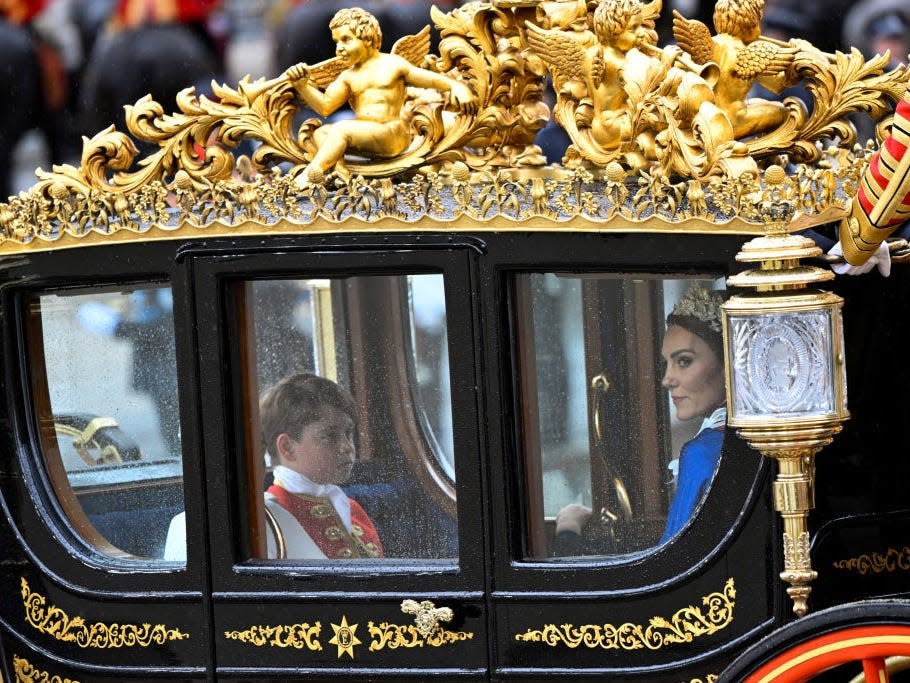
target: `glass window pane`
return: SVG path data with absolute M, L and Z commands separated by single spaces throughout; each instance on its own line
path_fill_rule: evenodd
M 98 550 L 121 559 L 162 558 L 169 521 L 183 507 L 181 447 L 171 289 L 157 286 L 103 291 L 46 294 L 33 299 L 29 307 L 30 342 L 35 395 L 45 460 L 51 482 L 73 526 Z
M 455 480 L 453 435 L 452 430 L 446 319 L 443 276 L 439 274 L 408 275 L 408 299 L 410 319 L 410 350 L 409 365 L 413 370 L 413 383 L 415 387 L 416 411 L 428 438 L 432 443 L 432 452 L 448 479 Z
M 246 435 L 250 461 L 246 469 L 262 493 L 249 504 L 251 557 L 316 562 L 342 559 L 415 558 L 452 561 L 457 555 L 457 525 L 454 498 L 454 456 L 445 310 L 445 290 L 442 275 L 409 275 L 239 282 L 231 296 L 238 302 L 237 316 L 242 338 L 256 346 L 240 353 L 246 360 L 244 410 L 251 415 L 243 420 L 257 433 Z M 284 343 L 287 338 L 304 340 L 300 343 Z
M 534 558 L 586 555 L 621 555 L 646 550 L 672 538 L 682 529 L 703 501 L 719 461 L 725 425 L 725 388 L 719 306 L 722 281 L 592 274 L 537 273 L 518 276 L 515 282 L 523 446 L 527 494 L 528 556 Z

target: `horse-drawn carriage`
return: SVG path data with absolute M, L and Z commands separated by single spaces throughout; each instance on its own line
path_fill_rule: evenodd
M 677 48 L 655 44 L 659 2 L 492 0 L 433 15 L 440 55 L 429 55 L 429 31 L 380 54 L 369 14 L 347 10 L 331 28 L 340 56 L 314 66 L 301 65 L 274 79 L 215 86 L 211 98 L 182 91 L 174 114 L 148 98 L 126 108 L 129 134 L 158 148 L 138 162 L 132 137 L 111 128 L 85 141 L 81 166 L 39 171 L 35 186 L 0 206 L 0 303 L 3 466 L 0 470 L 0 672 L 9 681 L 194 680 L 801 680 L 818 673 L 833 680 L 897 678 L 910 648 L 907 466 L 898 446 L 908 416 L 899 351 L 908 337 L 902 242 L 880 243 L 902 215 L 901 109 L 883 153 L 854 144 L 849 114 L 885 115 L 907 90 L 906 69 L 759 36 L 753 4 L 719 3 L 716 37 L 702 23 L 676 18 Z M 290 375 L 318 378 L 341 391 L 354 433 L 316 435 L 358 461 L 325 476 L 295 470 L 293 455 L 307 433 L 272 434 L 273 402 L 259 398 Z M 896 262 L 891 275 L 833 276 L 819 243 L 840 241 L 849 261 Z M 549 166 L 534 141 L 552 115 L 572 141 L 562 164 Z M 777 86 L 803 82 L 814 100 L 745 100 L 753 80 Z M 354 118 L 293 124 L 302 103 L 326 115 L 347 101 Z M 244 140 L 254 141 L 250 158 L 232 152 Z

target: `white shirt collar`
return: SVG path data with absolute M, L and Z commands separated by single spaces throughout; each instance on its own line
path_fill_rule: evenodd
M 721 406 L 704 419 L 696 435 L 696 436 L 707 429 L 714 429 L 726 426 L 727 411 L 726 406 Z
M 350 502 L 346 494 L 337 485 L 331 484 L 320 485 L 313 482 L 303 475 L 285 466 L 278 465 L 273 468 L 273 474 L 275 483 L 290 492 L 329 499 L 348 531 L 351 531 L 351 519 Z

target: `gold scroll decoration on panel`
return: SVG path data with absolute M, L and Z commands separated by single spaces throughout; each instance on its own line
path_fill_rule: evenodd
M 703 608 L 690 605 L 679 610 L 670 618 L 656 616 L 651 618 L 647 626 L 629 622 L 618 625 L 610 624 L 585 624 L 576 626 L 567 622 L 561 625 L 547 624 L 539 629 L 531 629 L 515 635 L 515 640 L 543 644 L 554 647 L 631 650 L 647 649 L 658 650 L 666 646 L 691 642 L 696 638 L 713 634 L 729 626 L 733 622 L 736 592 L 734 580 L 730 577 L 721 592 L 714 592 L 702 598 Z
M 15 655 L 13 657 L 13 666 L 16 683 L 78 683 L 80 681 L 56 675 L 36 668 L 28 661 Z
M 189 635 L 177 629 L 160 624 L 87 623 L 83 617 L 77 616 L 70 617 L 64 610 L 48 603 L 45 597 L 31 590 L 25 578 L 21 578 L 21 591 L 26 621 L 37 630 L 63 642 L 70 643 L 82 648 L 108 649 L 113 648 L 146 647 L 189 638 Z
M 255 625 L 241 631 L 224 631 L 225 638 L 238 641 L 259 647 L 268 646 L 283 648 L 305 649 L 311 651 L 319 651 L 323 649 L 319 639 L 321 632 L 321 624 L 318 620 L 312 625 L 305 623 L 286 625 L 267 626 Z
M 846 559 L 838 560 L 832 563 L 835 568 L 864 575 L 868 573 L 878 574 L 910 571 L 910 547 L 904 545 L 901 549 L 890 548 L 884 553 L 873 552 Z
M 714 674 L 709 674 L 704 678 L 695 678 L 691 679 L 688 683 L 715 683 L 718 679 L 718 675 Z

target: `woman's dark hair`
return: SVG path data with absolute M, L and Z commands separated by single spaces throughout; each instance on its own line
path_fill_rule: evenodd
M 666 320 L 667 327 L 676 326 L 683 328 L 701 338 L 717 356 L 719 360 L 724 360 L 720 305 L 724 302 L 722 295 L 716 291 L 709 291 L 694 283 L 678 302 Z

